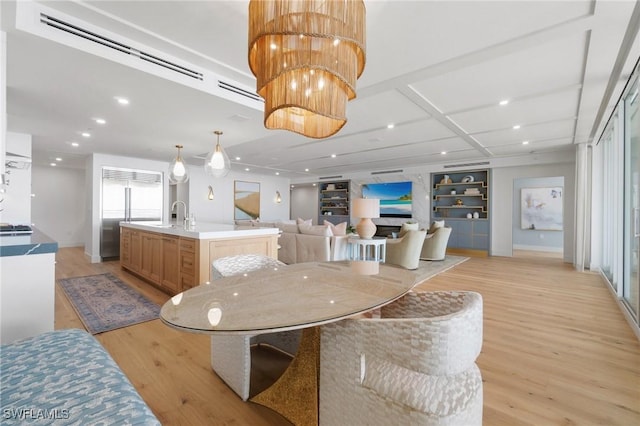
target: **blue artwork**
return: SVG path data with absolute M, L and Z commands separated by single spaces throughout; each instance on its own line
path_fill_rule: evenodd
M 380 217 L 391 217 L 412 218 L 412 181 L 406 182 L 376 183 L 366 184 L 362 185 L 362 194 L 363 198 L 376 198 L 380 200 Z

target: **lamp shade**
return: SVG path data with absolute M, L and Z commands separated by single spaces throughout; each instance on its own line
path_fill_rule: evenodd
M 379 199 L 373 199 L 359 198 L 353 200 L 352 211 L 353 216 L 361 218 L 360 222 L 356 225 L 356 231 L 361 238 L 368 239 L 372 238 L 375 234 L 377 229 L 376 225 L 371 220 L 371 218 L 376 218 L 380 217 Z
M 354 217 L 363 218 L 379 218 L 380 214 L 379 199 L 358 198 L 353 200 L 352 213 Z

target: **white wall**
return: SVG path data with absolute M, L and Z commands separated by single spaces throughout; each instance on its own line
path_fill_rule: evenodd
M 290 190 L 291 201 L 290 214 L 289 219 L 295 219 L 299 218 L 304 219 L 312 219 L 312 223 L 316 225 L 318 224 L 318 220 L 319 186 L 296 186 Z
M 0 194 L 1 204 L 0 221 L 13 224 L 31 224 L 31 172 L 30 168 L 20 169 L 11 168 L 7 170 L 7 177 L 10 183 L 7 185 L 5 193 Z M 7 132 L 6 137 L 6 149 L 8 154 L 9 153 L 31 158 L 31 135 Z
M 189 190 L 189 213 L 195 213 L 196 222 L 201 221 L 232 224 L 234 220 L 234 210 L 233 206 L 234 196 L 234 181 L 260 182 L 260 221 L 274 221 L 278 219 L 288 219 L 290 202 L 289 187 L 289 179 L 280 177 L 251 174 L 233 170 L 223 178 L 214 178 L 206 174 L 203 167 L 189 165 L 190 178 L 188 182 Z M 213 187 L 214 200 L 208 200 L 208 185 Z M 276 190 L 280 192 L 282 200 L 280 204 L 275 203 Z
M 60 247 L 83 246 L 86 216 L 85 169 L 75 169 L 45 166 L 33 166 L 31 170 L 33 199 L 31 197 L 32 224 L 56 241 Z

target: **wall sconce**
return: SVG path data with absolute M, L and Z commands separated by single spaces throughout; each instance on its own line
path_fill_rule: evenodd
M 208 196 L 208 200 L 212 200 L 214 199 L 214 195 L 213 190 L 211 185 L 209 185 L 208 188 L 209 189 Z
M 279 191 L 276 191 L 275 199 L 275 203 L 280 204 L 282 201 L 281 195 Z

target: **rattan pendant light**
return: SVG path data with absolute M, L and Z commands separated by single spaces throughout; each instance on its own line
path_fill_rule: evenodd
M 249 4 L 249 65 L 257 80 L 257 93 L 265 99 L 265 127 L 271 129 L 285 129 L 313 138 L 325 138 L 338 132 L 346 122 L 346 103 L 356 96 L 356 80 L 362 74 L 365 64 L 365 8 L 363 0 L 252 0 Z

